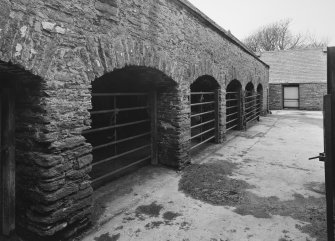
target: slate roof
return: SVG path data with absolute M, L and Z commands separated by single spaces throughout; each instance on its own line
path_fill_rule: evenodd
M 259 58 L 269 65 L 270 65 L 270 74 L 269 79 L 270 83 L 325 83 L 327 79 L 327 54 L 324 48 L 314 48 L 312 49 L 302 49 L 292 50 L 276 51 L 262 52 Z

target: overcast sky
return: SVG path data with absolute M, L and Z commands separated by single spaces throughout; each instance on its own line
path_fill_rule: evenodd
M 335 0 L 188 0 L 204 13 L 226 30 L 230 30 L 232 34 L 241 40 L 259 27 L 266 24 L 274 22 L 279 20 L 288 18 L 292 19 L 291 31 L 295 33 L 304 33 L 309 32 L 317 37 L 321 39 L 328 38 L 330 46 L 335 46 Z

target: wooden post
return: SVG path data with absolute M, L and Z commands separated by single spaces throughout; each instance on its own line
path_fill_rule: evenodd
M 2 211 L 2 230 L 3 234 L 8 235 L 15 229 L 15 117 L 14 113 L 15 109 L 15 96 L 14 89 L 5 88 L 2 92 L 2 123 L 1 127 L 2 131 L 1 139 L 1 149 L 2 183 L 2 203 L 1 207 Z
M 334 192 L 332 183 L 333 175 L 333 170 L 334 166 L 332 161 L 333 157 L 332 148 L 333 150 L 332 133 L 332 110 L 331 95 L 326 95 L 324 98 L 324 151 L 326 155 L 325 168 L 325 175 L 326 183 L 325 181 L 327 199 L 326 197 L 327 209 L 327 226 L 328 240 L 335 240 L 332 238 L 334 234 L 333 225 L 334 225 L 333 214 L 334 197 L 333 196 Z
M 242 126 L 241 130 L 246 130 L 246 118 L 245 107 L 246 109 L 245 103 L 246 91 L 241 91 L 241 108 L 242 106 L 241 115 L 241 121 L 242 119 L 241 128 Z
M 221 93 L 220 89 L 216 89 L 215 92 L 215 105 L 215 124 L 215 142 L 217 143 L 221 143 L 220 136 L 220 103 L 220 93 Z
M 266 106 L 267 110 L 267 114 L 271 113 L 270 112 L 270 108 L 269 105 L 270 107 L 269 93 L 269 86 L 267 89 L 267 108 Z
M 242 113 L 243 108 L 242 105 L 242 96 L 241 91 L 243 90 L 239 89 L 238 92 L 234 98 L 238 99 L 237 100 L 237 104 L 238 108 L 237 107 L 238 113 L 238 125 L 237 129 L 240 130 L 244 129 L 243 128 Z
M 4 190 L 3 188 L 4 184 L 4 178 L 2 172 L 3 174 L 3 167 L 1 155 L 2 141 L 1 143 L 2 129 L 2 89 L 0 89 L 0 235 L 4 234 L 3 229 L 4 221 L 3 214 L 4 216 L 3 209 L 4 204 L 3 200 L 4 194 L 3 196 Z
M 158 163 L 158 159 L 157 136 L 158 132 L 157 127 L 157 91 L 155 90 L 150 93 L 150 103 L 151 111 L 150 109 L 151 117 L 151 140 L 152 144 L 151 151 L 151 164 L 153 165 L 157 165 Z
M 329 119 L 328 128 L 326 125 L 325 128 L 326 136 L 329 135 L 328 140 L 325 145 L 326 151 L 326 179 L 327 209 L 327 220 L 328 240 L 335 240 L 334 235 L 334 228 L 335 190 L 335 163 L 335 128 L 334 124 L 335 118 L 335 47 L 328 47 L 327 50 L 327 74 L 328 94 L 330 96 L 328 101 L 326 96 L 325 103 L 329 109 L 324 111 L 329 113 L 327 117 Z

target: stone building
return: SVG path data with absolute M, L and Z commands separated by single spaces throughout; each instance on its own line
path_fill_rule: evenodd
M 244 46 L 240 41 L 213 22 L 185 0 L 74 0 L 70 1 L 56 0 L 0 0 L 0 61 L 1 93 L 1 166 L 0 213 L 2 233 L 7 234 L 14 231 L 32 240 L 65 240 L 89 225 L 94 188 L 129 171 L 148 164 L 159 164 L 180 168 L 189 163 L 191 151 L 203 143 L 212 142 L 219 143 L 224 142 L 227 130 L 245 128 L 267 110 L 268 66 Z
M 292 108 L 306 110 L 322 110 L 323 102 L 323 97 L 327 91 L 327 57 L 326 50 L 322 48 L 313 48 L 311 49 L 303 49 L 279 51 L 262 52 L 260 58 L 265 62 L 270 65 L 270 75 L 269 79 L 270 87 L 269 99 L 270 103 L 269 105 L 270 109 L 275 110 L 286 108 Z

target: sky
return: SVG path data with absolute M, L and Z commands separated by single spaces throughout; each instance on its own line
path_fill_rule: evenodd
M 284 19 L 291 19 L 291 31 L 294 33 L 300 33 L 304 34 L 309 33 L 313 35 L 318 39 L 329 39 L 329 46 L 335 46 L 335 0 L 188 0 L 209 17 L 226 30 L 230 30 L 233 35 L 239 39 L 242 40 L 261 26 Z

